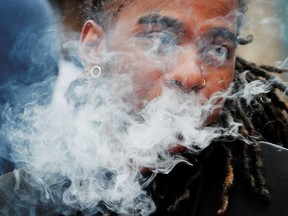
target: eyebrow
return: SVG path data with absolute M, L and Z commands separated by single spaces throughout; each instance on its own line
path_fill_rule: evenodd
M 229 30 L 227 28 L 223 27 L 214 27 L 204 34 L 204 38 L 205 37 L 216 39 L 220 38 L 223 39 L 227 40 L 231 42 L 236 46 L 237 42 L 237 36 Z
M 178 34 L 178 33 L 182 33 L 185 32 L 185 28 L 183 23 L 179 20 L 171 17 L 166 16 L 162 16 L 158 14 L 154 13 L 152 14 L 146 15 L 138 19 L 137 24 L 143 25 L 152 25 L 154 24 L 163 28 L 163 30 L 165 29 L 169 29 L 169 30 L 174 32 Z

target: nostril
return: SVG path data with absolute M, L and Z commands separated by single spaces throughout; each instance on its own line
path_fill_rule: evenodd
M 180 81 L 178 80 L 171 80 L 173 79 L 166 81 L 165 84 L 166 86 L 171 87 L 175 87 L 176 86 L 182 89 L 184 87 Z
M 194 93 L 198 93 L 203 87 L 199 86 L 200 85 L 196 85 L 192 87 L 191 86 L 190 91 L 196 92 Z
M 171 87 L 176 87 L 180 89 L 182 91 L 186 93 L 188 93 L 193 89 L 187 88 L 183 85 L 181 81 L 177 80 L 168 80 L 170 81 L 166 82 L 166 86 Z
M 206 80 L 202 78 L 202 82 L 203 83 L 199 84 L 198 83 L 191 87 L 191 91 L 193 91 L 197 93 L 202 89 L 204 88 L 206 84 Z
M 177 87 L 182 90 L 182 91 L 186 93 L 191 93 L 189 92 L 193 91 L 197 93 L 202 89 L 204 88 L 206 84 L 206 80 L 202 78 L 201 81 L 202 82 L 195 82 L 189 85 L 188 87 L 184 86 L 182 82 L 178 80 L 174 80 L 172 79 L 166 82 L 165 83 L 166 86 L 171 87 Z

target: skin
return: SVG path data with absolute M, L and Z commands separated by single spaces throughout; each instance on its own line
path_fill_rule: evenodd
M 80 40 L 82 45 L 81 50 L 82 63 L 87 67 L 102 63 L 100 53 L 104 51 L 110 51 L 122 53 L 118 58 L 121 63 L 117 65 L 109 64 L 110 72 L 117 68 L 119 73 L 124 73 L 128 71 L 133 71 L 133 81 L 134 93 L 131 102 L 140 110 L 145 104 L 161 94 L 164 88 L 168 88 L 188 94 L 192 93 L 199 94 L 206 100 L 214 93 L 225 91 L 230 85 L 233 79 L 237 31 L 237 17 L 236 10 L 238 6 L 238 0 L 140 0 L 136 0 L 120 11 L 118 19 L 111 30 L 104 32 L 100 25 L 91 20 L 87 21 L 83 28 Z M 211 114 L 206 124 L 216 120 L 219 110 Z

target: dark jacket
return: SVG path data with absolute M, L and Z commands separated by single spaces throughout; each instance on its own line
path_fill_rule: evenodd
M 252 193 L 244 178 L 236 174 L 233 186 L 229 194 L 229 203 L 228 212 L 224 215 L 237 216 L 288 216 L 288 187 L 287 183 L 288 179 L 288 150 L 274 145 L 266 144 L 262 144 L 262 156 L 264 163 L 264 176 L 266 180 L 267 187 L 272 197 L 271 204 L 263 203 L 261 199 Z M 207 162 L 209 168 L 204 174 L 197 178 L 189 188 L 190 198 L 182 203 L 176 210 L 170 212 L 166 210 L 168 205 L 169 199 L 158 201 L 158 209 L 154 215 L 161 216 L 161 215 L 170 216 L 215 216 L 219 206 L 219 197 L 222 186 L 222 179 L 221 174 L 223 163 L 220 162 L 222 155 L 216 154 L 211 156 Z M 168 197 L 171 190 L 182 190 L 186 183 L 189 173 L 193 175 L 193 167 L 178 166 L 169 176 L 163 176 L 161 177 L 158 191 L 168 191 Z M 165 180 L 169 186 L 161 186 Z

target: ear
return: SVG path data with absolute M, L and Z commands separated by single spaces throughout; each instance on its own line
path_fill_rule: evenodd
M 95 59 L 97 59 L 97 53 L 102 47 L 100 46 L 104 46 L 103 39 L 105 34 L 101 26 L 91 20 L 88 20 L 83 26 L 80 38 L 80 57 L 83 64 L 83 66 L 88 64 L 95 64 Z

